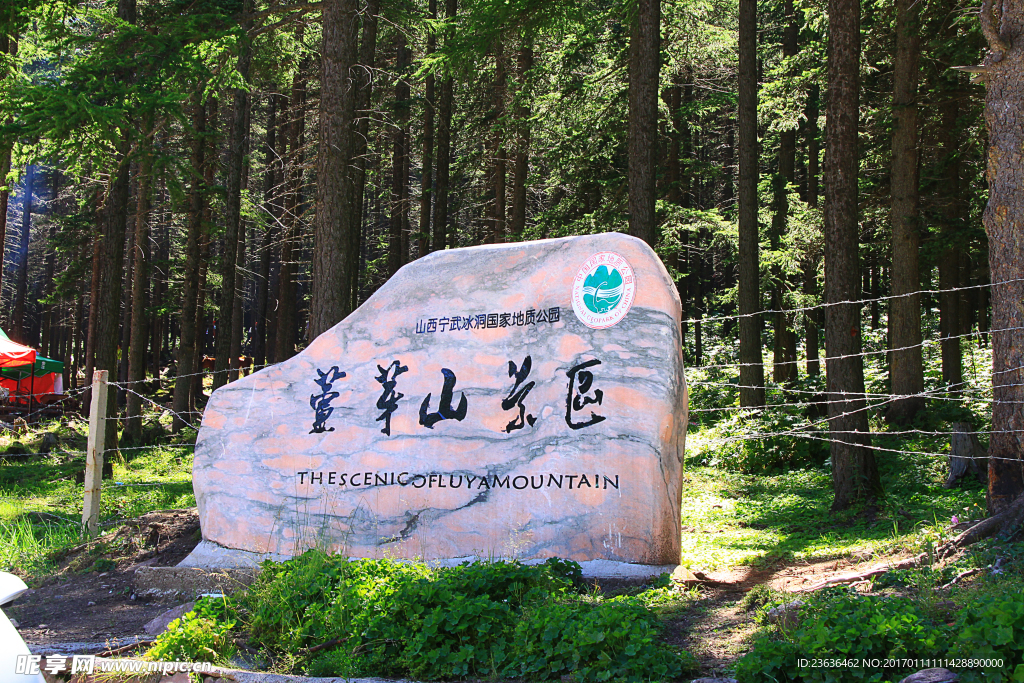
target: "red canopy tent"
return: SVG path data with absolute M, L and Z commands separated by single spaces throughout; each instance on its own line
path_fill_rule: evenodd
M 0 385 L 8 391 L 11 402 L 17 402 L 20 395 L 23 399 L 27 393 L 28 410 L 31 412 L 33 406 L 35 390 L 35 373 L 31 370 L 36 360 L 37 354 L 36 350 L 13 341 L 0 329 L 0 369 L 28 366 L 27 382 L 20 380 L 0 379 Z M 51 386 L 50 391 L 54 391 Z
M 17 343 L 10 340 L 4 332 L 0 329 L 0 368 L 29 365 L 34 364 L 36 359 L 37 353 L 35 349 Z

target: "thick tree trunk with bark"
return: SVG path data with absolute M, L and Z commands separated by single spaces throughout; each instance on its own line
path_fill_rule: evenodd
M 863 446 L 871 446 L 865 400 L 860 315 L 860 305 L 845 302 L 859 299 L 861 292 L 858 232 L 858 134 L 860 35 L 860 0 L 829 0 L 829 35 L 827 121 L 824 174 L 825 302 L 826 369 L 833 483 L 835 495 L 833 510 L 845 509 L 857 500 L 880 496 L 881 486 L 873 452 Z
M 765 403 L 763 362 L 759 318 L 756 314 L 760 309 L 759 270 L 759 242 L 757 193 L 758 163 L 757 125 L 756 0 L 740 0 L 739 11 L 738 131 L 738 204 L 739 237 L 738 254 L 738 307 L 739 317 L 740 404 L 745 407 L 761 406 Z
M 445 249 L 448 244 L 448 202 L 451 148 L 451 130 L 454 96 L 454 81 L 449 75 L 441 82 L 438 100 L 436 182 L 436 195 L 434 202 L 432 249 L 436 251 Z M 446 0 L 446 18 L 453 20 L 457 14 L 457 0 Z
M 241 88 L 235 88 L 233 94 L 226 175 L 226 210 L 223 248 L 220 258 L 221 284 L 213 379 L 214 391 L 228 381 L 227 371 L 230 367 L 232 322 L 236 295 L 236 277 L 238 241 L 244 239 L 244 232 L 240 233 L 242 180 L 246 141 L 248 133 L 250 99 L 248 91 Z M 247 79 L 252 55 L 251 41 L 246 40 L 238 59 L 237 72 L 242 79 Z M 248 16 L 252 9 L 251 0 L 246 0 L 243 7 L 243 20 L 241 24 L 244 30 L 250 23 Z
M 199 301 L 199 286 L 200 254 L 203 229 L 202 221 L 206 199 L 206 189 L 203 173 L 206 161 L 207 106 L 197 102 L 193 106 L 191 157 L 191 174 L 190 202 L 185 250 L 185 265 L 183 274 L 182 305 L 179 327 L 180 335 L 176 364 L 177 368 L 172 407 L 174 412 L 172 430 L 176 432 L 188 424 L 184 416 L 189 412 L 192 375 L 196 372 L 195 355 L 197 344 L 196 318 Z
M 357 92 L 353 79 L 358 50 L 358 0 L 325 0 L 322 11 L 323 33 L 321 53 L 321 91 L 319 121 L 319 150 L 317 157 L 316 213 L 312 262 L 311 302 L 307 337 L 312 340 L 344 318 L 351 310 L 353 278 L 351 274 L 353 234 L 360 226 L 353 208 L 355 187 L 352 176 L 356 139 L 353 133 L 356 111 Z M 284 350 L 278 345 L 278 358 L 291 356 L 291 346 Z M 282 305 L 293 306 L 292 300 L 283 301 Z M 282 257 L 282 273 L 286 266 Z M 281 324 L 277 336 L 281 339 Z
M 924 388 L 922 350 L 920 284 L 918 259 L 920 244 L 917 95 L 920 49 L 920 3 L 915 0 L 896 0 L 896 48 L 894 74 L 892 158 L 891 175 L 891 219 L 893 235 L 892 298 L 890 302 L 889 328 L 893 348 L 890 382 L 894 400 L 886 414 L 887 421 L 896 424 L 908 424 L 924 406 L 924 398 L 920 395 Z
M 656 203 L 656 160 L 659 74 L 660 70 L 660 0 L 636 0 L 636 16 L 632 22 L 629 52 L 629 71 L 628 189 L 629 233 L 653 246 L 657 240 L 655 207 Z
M 117 156 L 118 163 L 113 173 L 105 207 L 101 245 L 100 271 L 98 281 L 95 335 L 95 369 L 108 371 L 110 376 L 116 376 L 117 371 L 119 332 L 121 317 L 122 281 L 124 277 L 124 255 L 130 185 L 130 161 L 128 156 L 131 148 L 130 133 L 122 130 L 122 141 Z M 116 415 L 117 391 L 110 391 L 107 413 L 108 418 Z M 106 445 L 109 450 L 117 447 L 117 429 L 108 429 Z
M 982 3 L 980 19 L 990 50 L 984 62 L 987 72 L 983 74 L 986 87 L 985 117 L 989 138 L 987 174 L 990 195 L 982 217 L 988 237 L 992 304 L 993 428 L 989 448 L 989 475 L 988 504 L 991 515 L 1005 511 L 1014 499 L 1024 493 L 1021 440 L 1024 433 L 1024 306 L 1024 216 L 1024 116 L 1024 0 L 1003 0 L 999 22 L 992 11 L 991 0 Z
M 129 202 L 131 161 L 129 156 L 132 145 L 131 130 L 127 124 L 119 130 L 120 141 L 111 173 L 110 187 L 105 205 L 99 260 L 100 271 L 98 279 L 95 331 L 95 369 L 108 370 L 110 376 L 115 376 L 117 371 L 120 313 L 124 272 L 124 254 Z M 118 18 L 130 23 L 135 24 L 136 12 L 134 0 L 118 0 Z M 106 417 L 111 418 L 116 416 L 118 391 L 109 391 Z M 105 446 L 109 451 L 117 448 L 117 429 L 107 429 Z

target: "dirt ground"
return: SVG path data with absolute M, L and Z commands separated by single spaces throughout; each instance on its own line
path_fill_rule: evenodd
M 715 676 L 724 675 L 726 670 L 741 656 L 749 650 L 751 637 L 756 630 L 753 612 L 745 611 L 739 603 L 749 590 L 760 584 L 767 584 L 774 589 L 786 591 L 797 591 L 834 576 L 862 572 L 898 558 L 883 558 L 864 556 L 816 562 L 780 563 L 767 567 L 739 567 L 717 571 L 697 572 L 700 578 L 705 579 L 699 587 L 701 598 L 689 609 L 669 621 L 666 634 L 670 642 L 684 647 L 696 656 L 701 665 L 702 675 Z
M 144 635 L 143 625 L 174 605 L 146 602 L 135 598 L 132 587 L 132 575 L 139 566 L 173 566 L 183 560 L 200 541 L 198 514 L 195 509 L 158 511 L 146 514 L 112 533 L 77 547 L 63 557 L 57 572 L 32 587 L 4 612 L 18 622 L 18 630 L 29 645 L 45 645 L 61 643 L 106 643 L 114 647 L 125 637 Z

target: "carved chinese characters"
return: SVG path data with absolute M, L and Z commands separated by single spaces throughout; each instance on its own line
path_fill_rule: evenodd
M 662 264 L 644 243 L 617 233 L 519 244 L 495 245 L 435 253 L 407 265 L 351 316 L 318 338 L 296 357 L 220 388 L 209 401 L 197 445 L 194 478 L 205 546 L 290 556 L 314 545 L 360 557 L 564 557 L 581 561 L 598 559 L 658 565 L 678 563 L 680 468 L 686 425 L 686 396 L 680 349 L 678 296 Z M 576 289 L 590 322 L 573 313 Z

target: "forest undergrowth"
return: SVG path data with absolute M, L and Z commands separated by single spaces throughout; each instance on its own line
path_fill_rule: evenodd
M 925 349 L 928 407 L 914 424 L 894 435 L 884 420 L 884 353 L 869 354 L 866 368 L 869 403 L 878 395 L 870 421 L 885 497 L 838 513 L 830 512 L 833 492 L 826 445 L 815 432 L 827 430 L 818 411 L 821 379 L 802 375 L 796 384 L 768 389 L 768 405 L 760 411 L 739 411 L 734 346 L 712 346 L 708 366 L 688 370 L 691 408 L 682 497 L 682 565 L 714 577 L 747 567 L 742 581 L 687 588 L 666 581 L 618 595 L 572 582 L 572 566 L 551 574 L 523 568 L 524 575 L 506 581 L 486 565 L 450 574 L 388 566 L 337 565 L 315 554 L 302 562 L 334 567 L 336 576 L 357 576 L 361 586 L 312 587 L 306 564 L 274 566 L 259 591 L 233 597 L 225 606 L 203 604 L 176 625 L 155 652 L 231 662 L 241 637 L 263 666 L 280 671 L 356 674 L 398 667 L 393 673 L 453 678 L 496 675 L 544 678 L 571 671 L 578 680 L 669 678 L 734 671 L 745 680 L 818 680 L 791 661 L 799 648 L 825 652 L 834 641 L 809 642 L 808 628 L 840 629 L 843 615 L 888 634 L 881 640 L 868 631 L 849 654 L 878 653 L 864 644 L 882 642 L 886 654 L 939 648 L 949 655 L 969 646 L 970 624 L 998 611 L 1011 635 L 1024 630 L 1024 607 L 996 602 L 1018 594 L 1024 548 L 1009 539 L 993 539 L 936 565 L 888 572 L 853 591 L 841 587 L 799 598 L 806 604 L 804 627 L 785 630 L 767 621 L 767 610 L 794 599 L 770 581 L 784 572 L 833 560 L 862 565 L 929 551 L 956 535 L 956 525 L 984 517 L 985 487 L 972 477 L 945 488 L 951 424 L 968 421 L 978 433 L 989 429 L 986 413 L 988 349 L 974 341 L 963 343 L 967 384 L 954 401 L 942 390 L 937 349 Z M 0 487 L 0 568 L 39 582 L 57 570 L 62 553 L 83 542 L 79 531 L 86 422 L 71 416 L 5 431 L 0 443 Z M 310 653 L 314 631 L 323 642 L 354 637 L 338 634 L 353 624 L 329 621 L 353 617 L 317 611 L 315 591 L 380 590 L 381 581 L 395 583 L 387 591 L 412 591 L 421 605 L 466 581 L 503 583 L 517 601 L 511 613 L 491 600 L 460 602 L 459 621 L 445 622 L 440 615 L 453 614 L 443 599 L 437 615 L 415 610 L 401 618 L 432 622 L 432 640 L 402 642 L 389 654 L 371 642 Z M 101 528 L 112 537 L 125 522 L 151 511 L 195 506 L 191 477 L 194 430 L 171 436 L 168 415 L 147 414 L 151 444 L 128 447 L 114 458 L 112 478 L 104 481 Z M 260 603 L 283 589 L 308 596 L 292 623 L 260 624 Z M 550 638 L 518 642 L 514 621 L 530 619 Z M 601 662 L 583 671 L 576 655 L 587 646 Z M 647 647 L 644 666 L 629 668 L 625 652 Z M 846 671 L 839 680 L 890 680 L 892 672 L 863 676 Z M 866 352 L 885 350 L 880 330 L 866 340 Z M 957 586 L 943 588 L 962 572 L 977 570 Z M 497 629 L 489 635 L 468 637 L 483 624 Z M 401 612 L 409 607 L 388 601 L 381 609 Z M 491 667 L 466 663 L 487 654 Z M 539 662 L 554 658 L 562 668 L 543 668 Z M 889 606 L 894 598 L 904 602 L 898 616 Z M 613 628 L 612 621 L 624 619 L 629 628 Z M 527 599 L 532 584 L 546 587 Z M 81 566 L 72 571 L 98 571 L 97 566 Z M 289 648 L 310 656 L 284 655 Z

